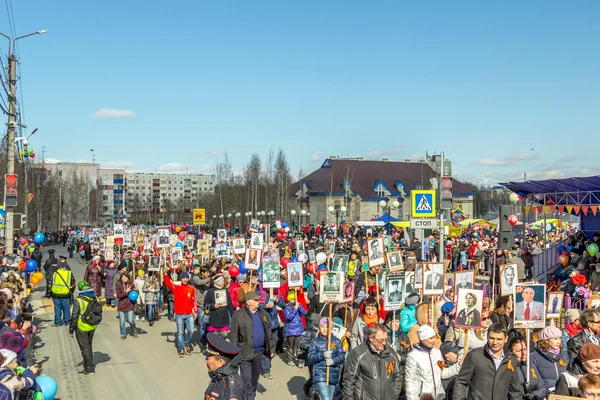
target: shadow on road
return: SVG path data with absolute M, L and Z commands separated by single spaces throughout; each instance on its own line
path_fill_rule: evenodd
M 296 399 L 301 400 L 301 399 L 305 399 L 303 392 L 303 386 L 306 382 L 306 378 L 298 376 L 295 376 L 290 379 L 287 384 L 289 393 L 293 396 L 296 396 Z

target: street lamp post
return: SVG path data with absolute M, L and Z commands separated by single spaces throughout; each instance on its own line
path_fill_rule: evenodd
M 305 220 L 304 223 L 306 226 L 306 217 L 307 211 L 303 209 L 303 210 L 300 211 L 300 212 L 301 217 L 304 217 Z M 300 224 L 302 224 L 302 220 L 300 218 Z
M 268 212 L 268 214 L 270 217 L 270 223 L 273 223 L 275 216 L 275 212 L 272 210 Z
M 18 40 L 31 36 L 46 33 L 48 30 L 41 30 L 13 39 L 1 32 L 0 35 L 8 39 L 8 58 L 9 64 L 8 68 L 9 84 L 9 104 L 7 128 L 7 174 L 14 174 L 15 166 L 15 134 L 17 125 L 16 118 L 16 68 L 17 60 L 14 54 L 14 49 Z M 5 237 L 6 253 L 9 254 L 13 253 L 14 232 L 14 212 L 13 207 L 5 207 Z
M 339 225 L 339 221 L 340 217 L 344 217 L 347 210 L 348 209 L 344 206 L 339 207 L 341 208 L 336 208 L 333 206 L 329 206 L 328 210 L 330 213 L 335 215 L 336 221 L 336 230 Z
M 217 227 L 218 222 L 217 221 L 217 215 L 213 215 L 213 229 L 216 229 Z
M 396 200 L 390 202 L 382 199 L 383 200 L 380 200 L 379 204 L 385 212 L 386 208 L 387 210 L 388 217 L 387 228 L 389 229 L 391 221 L 391 215 L 390 215 L 392 207 L 396 209 L 398 209 L 400 205 L 400 201 Z
M 225 226 L 225 221 L 224 219 L 225 217 L 222 213 L 219 217 L 222 222 L 223 229 Z
M 241 217 L 241 213 L 237 212 L 235 215 L 235 217 L 239 219 Z M 235 222 L 235 218 L 234 221 L 234 230 L 236 230 Z M 243 226 L 243 222 L 242 220 L 242 224 Z
M 289 212 L 291 213 L 292 225 L 292 232 L 294 229 L 295 225 L 295 221 L 294 219 L 296 214 L 297 214 L 296 210 L 293 209 Z

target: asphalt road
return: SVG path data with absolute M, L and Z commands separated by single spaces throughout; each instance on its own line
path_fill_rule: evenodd
M 202 398 L 209 381 L 204 357 L 196 346 L 192 355 L 180 359 L 174 346 L 175 323 L 169 322 L 164 311 L 163 318 L 150 327 L 147 322 L 136 321 L 140 334 L 138 340 L 130 336 L 123 342 L 120 338 L 117 311 L 105 308 L 103 319 L 95 334 L 93 346 L 96 374 L 92 376 L 79 376 L 76 372 L 82 369 L 82 358 L 75 338 L 70 338 L 66 327 L 55 328 L 51 326 L 54 312 L 51 300 L 42 297 L 46 281 L 42 281 L 32 294 L 32 302 L 41 331 L 33 338 L 33 357 L 41 368 L 41 374 L 52 376 L 57 382 L 59 389 L 56 399 L 68 400 L 89 399 L 144 399 L 151 398 L 185 400 Z M 308 377 L 308 370 L 288 366 L 277 356 L 273 361 L 272 370 L 273 380 L 260 379 L 257 399 L 303 399 L 302 386 Z M 86 265 L 77 257 L 68 260 L 77 281 L 82 280 Z M 67 255 L 66 249 L 61 246 L 53 246 L 57 253 Z M 46 248 L 44 252 L 44 262 L 47 257 Z

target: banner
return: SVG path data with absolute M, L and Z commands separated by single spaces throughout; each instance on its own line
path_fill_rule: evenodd
M 205 209 L 197 208 L 195 208 L 193 214 L 193 224 L 196 225 L 203 225 L 206 223 L 205 220 Z

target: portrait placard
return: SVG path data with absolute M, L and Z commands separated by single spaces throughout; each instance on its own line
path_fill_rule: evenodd
M 262 250 L 252 249 L 246 249 L 245 260 L 245 268 L 249 270 L 257 270 L 260 265 L 261 261 Z
M 260 224 L 258 219 L 252 219 L 250 225 L 250 231 L 253 232 L 258 232 L 259 230 Z
M 262 265 L 263 285 L 264 288 L 280 288 L 280 261 L 278 257 L 271 257 L 264 256 Z
M 332 326 L 331 331 L 331 335 L 341 340 L 343 339 L 345 334 L 347 330 L 344 326 L 339 324 L 333 323 Z
M 168 247 L 170 244 L 170 231 L 169 227 L 163 226 L 162 227 L 158 227 L 157 232 L 157 247 L 160 248 Z
M 455 317 L 455 328 L 477 329 L 481 327 L 481 316 L 483 305 L 483 291 L 475 289 L 458 289 L 457 294 L 458 301 L 457 302 L 457 311 Z
M 148 271 L 159 271 L 160 269 L 160 257 L 156 256 L 150 256 L 149 259 L 148 267 Z
M 386 276 L 385 282 L 384 293 L 384 309 L 387 311 L 398 310 L 400 309 L 405 297 L 404 288 L 405 290 L 405 277 L 401 275 L 392 275 L 390 276 Z
M 254 249 L 261 250 L 263 249 L 263 235 L 259 233 L 253 233 L 251 234 L 250 249 Z
M 310 263 L 312 263 L 316 262 L 316 257 L 315 250 L 313 249 L 308 249 L 307 253 L 308 255 L 308 259 Z
M 289 262 L 287 265 L 288 281 L 288 285 L 291 289 L 291 287 L 303 287 L 304 280 L 303 279 L 303 270 L 301 262 Z
M 209 241 L 205 239 L 199 239 L 197 243 L 198 253 L 199 254 L 208 254 L 209 248 Z
M 227 258 L 227 246 L 225 243 L 219 242 L 215 245 L 214 249 L 215 253 L 215 258 Z
M 561 318 L 562 311 L 563 307 L 564 297 L 564 292 L 548 292 L 548 298 L 546 314 L 546 318 L 549 319 Z
M 405 296 L 413 292 L 421 293 L 421 289 L 415 287 L 415 277 L 416 275 L 415 271 L 409 271 L 405 272 L 405 286 L 404 290 Z
M 343 302 L 345 303 L 349 303 L 353 302 L 354 298 L 354 294 L 355 282 L 353 281 L 348 281 L 344 283 L 344 292 L 343 290 L 344 295 Z
M 319 293 L 321 302 L 328 302 L 335 301 L 339 302 L 343 301 L 343 285 L 344 277 L 343 273 L 339 272 L 330 272 L 329 274 L 321 273 L 320 278 Z
M 215 305 L 217 305 L 223 307 L 227 306 L 227 294 L 225 289 L 221 289 L 219 290 L 215 290 L 214 293 Z
M 375 238 L 368 241 L 368 246 L 367 251 L 368 249 L 369 265 L 371 267 L 381 265 L 385 263 L 385 260 L 383 248 L 383 238 Z
M 300 240 L 299 240 L 297 241 L 296 242 L 296 250 L 298 255 L 306 253 L 305 252 L 305 245 L 304 241 Z
M 224 229 L 217 229 L 217 238 L 219 242 L 225 242 L 227 239 L 227 231 Z
M 516 286 L 518 282 L 518 266 L 515 262 L 510 264 L 503 264 L 499 266 L 499 271 L 500 275 L 499 279 L 500 283 L 500 294 L 501 296 L 514 294 Z
M 386 254 L 387 258 L 387 265 L 390 271 L 393 272 L 398 271 L 402 271 L 404 268 L 402 255 L 400 251 L 392 251 L 394 252 L 389 252 Z
M 233 246 L 234 252 L 236 255 L 239 254 L 245 254 L 245 240 L 242 238 L 236 238 L 234 239 L 233 240 Z
M 523 284 L 519 283 L 515 288 L 514 297 L 515 304 L 514 311 L 514 328 L 545 328 L 545 323 L 546 309 L 545 305 L 546 293 L 546 286 L 542 284 Z
M 421 263 L 417 263 L 415 269 L 415 279 L 414 288 L 417 289 L 422 289 L 423 287 L 423 264 Z
M 588 307 L 586 308 L 600 309 L 600 295 L 591 295 L 588 301 Z
M 475 270 L 466 270 L 468 271 L 455 272 L 455 289 L 474 289 L 475 277 Z
M 347 272 L 348 268 L 348 262 L 349 256 L 345 254 L 336 254 L 331 269 L 331 271 L 337 272 L 338 271 L 345 273 Z

